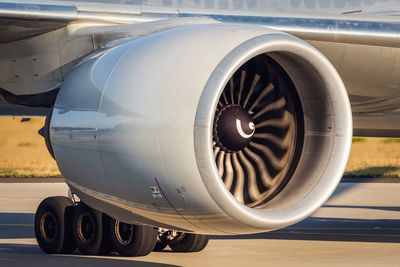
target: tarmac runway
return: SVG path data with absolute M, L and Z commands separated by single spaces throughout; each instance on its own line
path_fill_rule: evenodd
M 154 253 L 146 257 L 132 258 L 125 258 L 113 256 L 105 257 L 91 257 L 75 254 L 70 256 L 58 255 L 45 255 L 36 244 L 33 231 L 33 222 L 35 209 L 41 200 L 48 196 L 57 195 L 66 195 L 67 189 L 64 183 L 0 183 L 0 266 L 110 266 L 114 267 L 127 266 L 275 266 L 400 266 L 400 183 L 390 180 L 384 182 L 362 183 L 345 182 L 341 184 L 331 199 L 317 212 L 311 217 L 289 228 L 273 232 L 254 235 L 223 237 L 212 237 L 208 246 L 203 252 L 190 254 L 179 254 L 169 251 Z

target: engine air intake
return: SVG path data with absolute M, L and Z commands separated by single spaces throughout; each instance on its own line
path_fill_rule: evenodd
M 302 112 L 297 93 L 289 76 L 274 60 L 266 55 L 260 55 L 245 63 L 231 78 L 223 91 L 218 103 L 214 123 L 213 142 L 213 151 L 219 174 L 226 187 L 238 201 L 248 206 L 253 207 L 270 199 L 285 185 L 296 165 L 296 156 L 302 148 L 303 129 Z

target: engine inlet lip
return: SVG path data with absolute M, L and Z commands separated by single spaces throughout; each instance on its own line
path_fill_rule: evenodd
M 338 74 L 331 64 L 319 51 L 295 37 L 282 33 L 270 31 L 266 34 L 258 36 L 244 42 L 229 53 L 218 65 L 209 79 L 202 94 L 197 111 L 195 125 L 195 150 L 197 161 L 201 176 L 208 191 L 215 202 L 224 212 L 238 222 L 264 229 L 277 229 L 294 223 L 308 216 L 324 203 L 333 192 L 340 180 L 345 166 L 345 160 L 340 161 L 338 166 L 331 172 L 331 179 L 320 178 L 313 186 L 313 192 L 303 197 L 289 208 L 277 209 L 266 209 L 262 207 L 255 209 L 240 204 L 225 187 L 217 172 L 212 151 L 212 144 L 213 128 L 214 114 L 221 93 L 229 79 L 243 64 L 252 58 L 262 54 L 275 53 L 290 54 L 315 67 L 323 80 L 326 81 L 330 93 L 336 85 L 340 93 L 334 94 L 344 106 L 342 113 L 346 115 L 340 122 L 342 127 L 335 129 L 343 138 L 343 152 L 339 153 L 346 157 L 349 153 L 351 144 L 352 126 L 351 117 L 348 116 L 351 112 L 345 88 Z M 336 110 L 330 103 L 327 109 Z M 332 83 L 329 83 L 328 74 L 331 74 Z M 218 87 L 218 94 L 214 93 Z

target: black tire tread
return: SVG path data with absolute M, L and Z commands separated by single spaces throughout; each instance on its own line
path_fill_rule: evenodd
M 209 239 L 207 235 L 204 235 L 192 234 L 186 233 L 182 240 L 171 240 L 169 243 L 170 248 L 174 251 L 177 252 L 183 252 L 187 253 L 203 251 L 202 250 L 207 246 Z
M 152 252 L 154 247 L 157 240 L 157 239 L 153 237 L 156 237 L 157 233 L 155 229 L 153 227 L 141 225 L 137 225 L 136 228 L 136 234 L 140 233 L 141 234 L 142 244 L 138 244 L 139 249 L 135 256 L 143 256 L 147 255 Z
M 157 252 L 161 252 L 162 251 L 168 246 L 168 242 L 166 241 L 157 241 L 153 250 L 153 251 Z

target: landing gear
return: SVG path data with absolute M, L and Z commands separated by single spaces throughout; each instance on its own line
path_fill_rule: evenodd
M 113 251 L 122 256 L 143 256 L 147 255 L 153 251 L 161 251 L 169 245 L 172 250 L 178 252 L 197 252 L 203 250 L 208 242 L 208 237 L 203 235 L 199 235 L 166 230 L 159 230 L 151 226 L 127 224 L 116 220 L 99 211 L 96 210 L 81 202 L 77 204 L 67 197 L 51 197 L 42 201 L 37 210 L 35 218 L 35 233 L 38 244 L 43 251 L 49 254 L 71 254 L 77 247 L 83 255 L 104 255 Z
M 72 231 L 70 218 L 75 204 L 69 199 L 65 197 L 50 197 L 43 200 L 36 211 L 35 222 L 35 235 L 40 248 L 45 252 L 49 254 L 66 254 L 70 253 L 76 248 L 72 238 Z
M 168 243 L 170 247 L 173 251 L 178 252 L 198 252 L 202 250 L 207 246 L 208 242 L 209 241 L 208 236 L 188 233 L 180 233 L 180 234 Z
M 159 233 L 157 241 L 155 246 L 153 250 L 154 251 L 158 252 L 162 251 L 167 247 L 169 242 L 168 237 L 168 232 L 164 233 Z
M 110 246 L 108 240 L 107 225 L 109 222 L 109 218 L 104 214 L 96 210 L 91 208 L 83 203 L 79 203 L 79 204 L 75 206 L 73 214 L 72 225 L 73 230 L 72 232 L 74 241 L 77 247 L 81 252 L 82 254 L 89 255 L 100 255 L 105 254 L 110 252 Z
M 154 246 L 154 251 L 162 251 L 168 246 L 175 252 L 183 252 L 185 253 L 202 251 L 207 245 L 209 240 L 208 236 L 195 234 L 178 232 L 174 231 L 160 231 L 159 233 L 158 240 L 155 247 Z
M 110 228 L 110 234 L 111 240 L 114 250 L 122 256 L 143 256 L 147 255 L 152 252 L 157 240 L 157 231 L 154 227 L 142 225 L 135 225 L 123 223 L 113 219 L 111 219 Z

